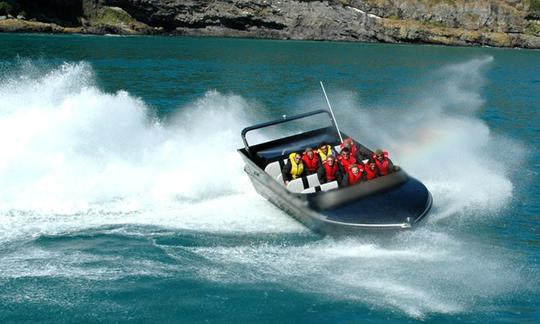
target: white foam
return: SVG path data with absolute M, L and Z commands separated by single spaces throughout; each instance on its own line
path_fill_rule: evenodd
M 0 209 L 5 210 L 16 209 L 21 210 L 71 212 L 84 210 L 93 205 L 119 200 L 153 204 L 157 200 L 185 198 L 189 199 L 245 192 L 246 178 L 242 176 L 242 164 L 235 150 L 240 145 L 238 129 L 247 122 L 242 120 L 242 111 L 248 106 L 244 100 L 236 96 L 225 96 L 213 91 L 191 105 L 167 124 L 149 118 L 149 109 L 141 100 L 121 91 L 114 94 L 103 93 L 94 86 L 89 76 L 79 77 L 91 73 L 85 64 L 65 65 L 37 80 L 6 80 L 7 86 L 2 87 L 0 109 L 3 113 L 0 119 L 0 148 L 4 154 L 0 167 Z
M 428 219 L 431 223 L 452 216 L 464 215 L 468 218 L 492 217 L 510 203 L 514 188 L 511 177 L 512 170 L 524 160 L 524 150 L 521 144 L 500 134 L 492 134 L 487 124 L 475 115 L 484 108 L 485 102 L 481 95 L 482 86 L 486 83 L 483 73 L 493 61 L 493 57 L 480 57 L 463 63 L 446 66 L 435 72 L 429 78 L 419 89 L 417 97 L 405 107 L 365 107 L 359 104 L 360 100 L 355 93 L 345 92 L 335 95 L 337 106 L 341 107 L 337 117 L 349 133 L 372 149 L 380 147 L 389 150 L 391 158 L 409 173 L 424 182 L 433 194 L 435 211 Z
M 212 90 L 196 101 L 180 109 L 178 114 L 164 122 L 153 119 L 151 110 L 138 98 L 134 98 L 124 91 L 111 94 L 102 92 L 95 86 L 91 69 L 87 64 L 65 64 L 41 75 L 30 65 L 20 74 L 0 80 L 0 150 L 3 154 L 0 164 L 0 241 L 34 233 L 54 233 L 75 228 L 130 222 L 189 228 L 195 226 L 211 230 L 271 230 L 282 225 L 287 230 L 304 230 L 286 216 L 254 194 L 252 187 L 243 171 L 243 164 L 236 150 L 241 145 L 239 129 L 253 122 L 245 121 L 253 104 L 236 95 L 223 95 Z
M 151 119 L 149 109 L 141 100 L 121 91 L 113 94 L 101 92 L 94 84 L 90 67 L 84 64 L 65 65 L 38 78 L 29 72 L 0 81 L 0 135 L 0 243 L 115 224 L 139 224 L 215 233 L 307 233 L 306 229 L 254 193 L 242 169 L 242 164 L 234 149 L 240 147 L 238 130 L 252 122 L 244 117 L 252 105 L 241 97 L 212 92 L 180 110 L 180 114 L 165 123 Z M 450 314 L 473 311 L 499 296 L 510 295 L 527 284 L 507 256 L 496 248 L 469 238 L 458 238 L 446 233 L 439 220 L 455 220 L 460 214 L 476 222 L 479 216 L 494 214 L 511 199 L 513 186 L 509 173 L 512 163 L 502 163 L 499 154 L 509 143 L 518 161 L 523 150 L 514 141 L 491 133 L 486 124 L 474 115 L 484 104 L 478 90 L 483 81 L 482 72 L 493 59 L 482 58 L 446 68 L 434 75 L 444 75 L 445 82 L 435 83 L 418 99 L 413 110 L 361 108 L 354 94 L 342 97 L 337 118 L 344 121 L 343 128 L 367 145 L 388 148 L 395 161 L 428 185 L 434 196 L 434 211 L 424 229 L 400 234 L 388 242 L 380 238 L 340 240 L 327 239 L 299 245 L 256 243 L 238 246 L 180 247 L 213 262 L 185 266 L 203 280 L 231 283 L 275 283 L 302 292 L 321 295 L 333 300 L 357 301 L 377 308 L 397 310 L 416 318 L 423 318 L 432 313 Z M 95 257 L 89 254 L 57 254 L 49 251 L 23 249 L 7 255 L 0 265 L 0 278 L 15 278 L 21 276 L 77 276 L 107 280 L 126 275 L 114 267 L 83 268 L 80 263 Z M 152 273 L 165 276 L 175 269 L 158 262 L 145 264 L 124 260 L 129 273 Z M 220 156 L 223 173 L 201 172 L 216 165 L 213 161 L 197 159 L 201 150 Z M 175 247 L 155 245 L 177 260 L 185 258 Z
M 416 318 L 423 318 L 432 313 L 454 314 L 472 311 L 486 301 L 504 295 L 511 295 L 528 284 L 497 249 L 471 242 L 465 246 L 450 236 L 429 231 L 416 231 L 399 237 L 392 242 L 377 243 L 362 239 L 348 239 L 340 242 L 328 239 L 299 246 L 271 245 L 220 247 L 198 247 L 188 248 L 191 252 L 210 261 L 207 266 L 196 269 L 197 273 L 206 280 L 229 284 L 252 284 L 267 282 L 285 285 L 290 289 L 323 296 L 333 301 L 340 300 L 357 301 L 374 307 L 398 311 Z M 178 252 L 165 246 L 166 253 L 173 256 Z

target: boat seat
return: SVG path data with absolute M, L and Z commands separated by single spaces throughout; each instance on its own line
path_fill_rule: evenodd
M 287 160 L 288 159 L 283 159 L 285 160 L 280 160 L 270 163 L 265 167 L 264 171 L 272 177 L 275 178 L 280 174 L 281 174 L 281 171 Z
M 301 193 L 303 194 L 312 193 L 320 191 L 322 191 L 320 186 L 316 186 L 314 187 L 308 188 L 303 190 Z
M 301 193 L 307 188 L 319 186 L 320 184 L 317 174 L 313 174 L 306 177 L 299 178 L 291 181 L 288 183 L 287 188 L 290 191 L 296 193 Z
M 321 190 L 323 191 L 327 191 L 338 188 L 338 183 L 337 181 L 333 181 L 321 185 Z
M 312 193 L 322 191 L 327 191 L 338 188 L 338 184 L 337 181 L 331 181 L 333 182 L 326 183 L 319 186 L 308 188 L 302 191 L 303 194 Z
M 334 149 L 338 155 L 339 155 L 341 151 L 341 147 L 339 143 L 338 145 L 334 146 Z
M 283 177 L 282 173 L 280 173 L 275 177 L 276 179 L 280 184 L 284 185 Z

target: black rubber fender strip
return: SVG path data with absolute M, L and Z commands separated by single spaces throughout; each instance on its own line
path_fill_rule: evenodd
M 309 185 L 308 180 L 306 176 L 302 176 L 301 179 L 302 177 L 302 181 L 304 189 L 310 188 L 309 187 Z

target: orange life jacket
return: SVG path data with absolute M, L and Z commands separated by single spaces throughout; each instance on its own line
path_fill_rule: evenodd
M 311 160 L 309 157 L 305 152 L 302 157 L 302 161 L 303 161 L 305 166 L 308 171 L 308 172 L 312 174 L 317 172 L 318 166 L 318 158 L 319 160 L 318 154 L 313 153 L 313 157 Z
M 352 139 L 353 138 L 346 138 L 340 145 L 341 150 L 344 148 L 346 143 L 350 143 L 350 148 L 349 146 L 351 156 L 356 157 L 358 149 L 357 149 L 356 145 Z
M 363 171 L 364 171 L 362 167 L 360 165 L 358 174 L 355 175 L 352 171 L 352 169 L 349 169 L 348 172 L 348 185 L 353 185 L 359 182 L 360 182 L 362 175 Z
M 389 167 L 388 152 L 384 152 L 382 161 L 380 160 L 375 156 L 374 155 L 374 159 L 378 169 L 381 176 L 387 175 L 390 172 Z
M 333 166 L 331 166 L 327 163 L 323 164 L 323 166 L 325 169 L 325 175 L 327 182 L 330 182 L 336 180 L 336 176 L 339 169 L 339 167 L 335 160 Z
M 338 156 L 337 161 L 343 166 L 344 170 L 344 171 L 348 171 L 351 165 L 356 163 L 356 158 L 351 154 L 347 160 L 344 159 L 342 155 Z
M 368 166 L 370 165 L 365 165 L 364 172 L 365 170 L 366 174 L 367 180 L 371 180 L 377 177 L 377 169 L 373 170 Z

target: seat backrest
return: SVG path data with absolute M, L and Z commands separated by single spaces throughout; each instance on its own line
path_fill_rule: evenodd
M 312 174 L 307 177 L 308 181 L 309 187 L 314 187 L 320 185 L 319 179 L 317 175 L 318 174 Z
M 339 155 L 341 151 L 341 147 L 339 143 L 338 145 L 334 146 L 334 149 L 338 155 Z
M 305 189 L 300 193 L 304 193 L 303 194 L 318 192 L 321 191 L 328 191 L 339 187 L 337 181 L 333 181 L 331 182 L 316 186 Z
M 321 191 L 327 191 L 338 188 L 338 183 L 337 181 L 333 181 L 321 185 Z
M 271 177 L 275 178 L 280 174 L 283 167 L 287 160 L 288 159 L 284 159 L 284 160 L 275 161 L 270 163 L 265 167 L 264 171 L 270 175 Z
M 284 185 L 284 183 L 282 173 L 280 173 L 275 177 L 276 179 L 279 183 Z
M 306 177 L 305 176 L 305 180 L 302 178 L 300 178 L 290 181 L 287 187 L 288 190 L 295 193 L 301 193 L 306 189 L 312 187 L 319 186 L 320 184 L 317 174 L 313 174 Z
M 317 187 L 313 187 L 305 189 L 301 192 L 302 194 L 313 193 L 317 191 L 317 189 L 320 189 L 320 186 L 315 186 Z

